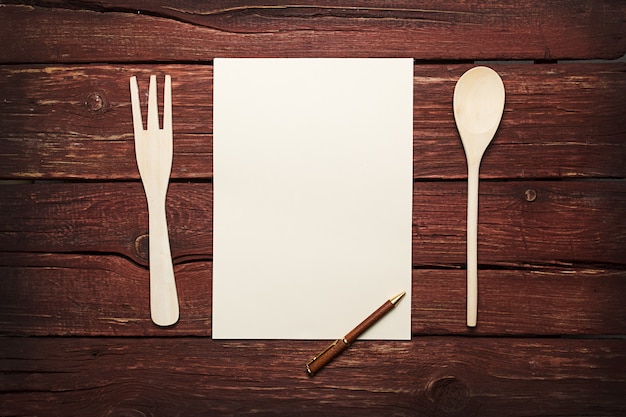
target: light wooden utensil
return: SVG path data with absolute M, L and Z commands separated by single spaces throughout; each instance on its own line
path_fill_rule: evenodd
M 159 118 L 157 105 L 156 76 L 152 75 L 150 79 L 148 102 L 147 131 L 143 129 L 143 124 L 136 76 L 130 77 L 130 87 L 137 163 L 147 199 L 149 218 L 149 253 L 150 275 L 150 299 L 151 317 L 154 323 L 160 326 L 168 326 L 177 322 L 179 317 L 179 308 L 171 255 L 165 209 L 166 196 L 172 164 L 173 150 L 171 89 L 171 76 L 165 75 L 163 122 L 163 129 L 159 129 Z
M 467 326 L 475 328 L 477 321 L 478 288 L 477 279 L 477 241 L 479 168 L 484 153 L 498 128 L 503 113 L 505 100 L 505 91 L 503 83 L 499 75 L 491 68 L 480 66 L 469 70 L 462 75 L 455 86 L 453 102 L 454 114 L 458 130 L 462 141 L 466 156 L 468 169 L 467 243 Z

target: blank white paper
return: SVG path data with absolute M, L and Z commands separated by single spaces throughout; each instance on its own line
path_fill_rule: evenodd
M 403 291 L 408 293 L 394 309 L 360 338 L 409 340 L 411 336 L 411 276 L 413 121 L 413 61 L 409 59 L 214 59 L 214 188 L 212 337 L 220 339 L 334 339 L 342 337 L 388 299 Z

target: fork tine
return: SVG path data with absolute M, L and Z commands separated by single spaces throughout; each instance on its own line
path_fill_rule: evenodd
M 164 97 L 163 124 L 163 130 L 172 131 L 172 108 L 171 85 L 171 78 L 170 74 L 165 76 Z
M 142 119 L 137 80 L 135 76 L 131 76 L 130 79 L 131 106 L 132 110 L 134 132 L 136 137 L 143 130 L 143 123 Z
M 157 100 L 157 93 L 156 76 L 151 74 L 150 79 L 149 91 L 148 104 L 148 111 L 147 126 L 148 130 L 158 130 L 159 126 Z

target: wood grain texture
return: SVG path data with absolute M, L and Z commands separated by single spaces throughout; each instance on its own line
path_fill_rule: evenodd
M 117 335 L 134 336 L 154 334 L 165 336 L 182 335 L 210 336 L 211 302 L 211 263 L 198 261 L 190 264 L 176 265 L 175 270 L 181 313 L 181 319 L 173 330 L 160 328 L 154 325 L 150 318 L 149 295 L 149 274 L 147 268 L 138 266 L 126 259 L 114 255 L 10 254 L 3 253 L 1 257 L 2 293 L 2 311 L 0 319 L 3 334 L 38 335 Z
M 137 74 L 142 98 L 145 107 L 149 74 L 159 74 L 161 83 L 165 74 L 172 74 L 173 92 L 174 155 L 172 179 L 207 179 L 212 177 L 212 67 L 192 65 L 150 66 L 97 66 L 0 67 L 0 90 L 4 96 L 0 103 L 0 179 L 138 179 L 134 155 L 128 77 Z M 483 160 L 481 174 L 483 178 L 576 178 L 581 177 L 626 178 L 626 119 L 622 115 L 626 104 L 626 64 L 510 65 L 492 65 L 501 75 L 505 83 L 507 98 L 502 123 Z M 457 179 L 466 177 L 465 158 L 452 113 L 452 95 L 456 81 L 469 65 L 416 65 L 414 72 L 414 176 L 418 179 Z
M 358 342 L 314 378 L 307 377 L 303 364 L 320 348 L 320 341 L 299 342 L 277 341 L 220 342 L 203 339 L 178 339 L 2 338 L 0 345 L 0 366 L 5 372 L 0 382 L 0 414 L 51 416 L 65 415 L 122 416 L 179 415 L 216 415 L 381 416 L 544 416 L 565 415 L 588 416 L 622 416 L 626 410 L 622 397 L 626 386 L 626 340 L 594 340 L 451 338 L 416 338 L 411 342 Z
M 279 2 L 219 1 L 205 5 L 190 1 L 176 2 L 110 1 L 72 1 L 34 2 L 36 6 L 23 6 L 19 0 L 0 9 L 0 20 L 7 23 L 0 26 L 0 36 L 5 42 L 0 57 L 0 62 L 8 63 L 185 61 L 189 62 L 208 61 L 216 57 L 264 56 L 285 57 L 342 57 L 406 57 L 438 60 L 511 59 L 618 58 L 626 52 L 626 32 L 623 22 L 626 11 L 624 3 L 616 0 L 584 1 L 553 1 L 531 0 L 519 2 L 491 0 L 486 2 L 426 1 L 417 5 L 408 1 L 388 2 L 380 0 L 374 2 L 336 1 Z
M 30 335 L 159 336 L 211 336 L 211 263 L 206 261 L 187 262 L 175 266 L 180 306 L 180 320 L 175 326 L 165 329 L 152 325 L 149 314 L 148 270 L 118 256 L 103 254 L 22 254 L 4 252 L 0 257 L 0 333 L 26 336 Z M 412 332 L 414 336 L 459 334 L 464 335 L 624 335 L 626 311 L 622 296 L 626 290 L 626 271 L 618 270 L 587 269 L 566 267 L 526 270 L 479 270 L 479 327 L 469 330 L 465 325 L 465 271 L 461 269 L 421 269 L 413 271 L 412 306 Z
M 118 417 L 163 415 L 438 416 L 621 416 L 626 415 L 626 255 L 626 117 L 626 63 L 555 62 L 562 59 L 619 58 L 626 52 L 626 3 L 620 0 L 420 1 L 301 0 L 296 2 L 249 0 L 164 2 L 159 0 L 7 0 L 0 7 L 0 229 L 0 415 Z M 303 365 L 328 341 L 211 341 L 212 58 L 225 57 L 415 57 L 414 84 L 414 176 L 412 338 L 410 342 L 359 341 L 313 379 L 307 376 Z M 144 107 L 150 74 L 172 74 L 174 107 L 174 173 L 167 205 L 182 319 L 172 328 L 157 328 L 149 318 L 147 207 L 135 164 L 128 78 L 137 75 Z M 455 81 L 477 60 L 489 60 L 504 80 L 507 98 L 502 124 L 481 166 L 479 225 L 479 327 L 465 327 L 465 253 L 466 161 L 451 111 Z M 39 180 L 37 184 L 13 182 Z
M 622 181 L 597 181 L 578 182 L 540 181 L 499 182 L 483 181 L 480 187 L 479 240 L 479 264 L 483 267 L 525 267 L 529 265 L 603 265 L 623 268 L 626 262 L 623 249 L 626 244 L 626 192 Z M 1 185 L 2 203 L 0 207 L 0 250 L 15 252 L 77 253 L 116 253 L 145 266 L 148 257 L 144 238 L 148 231 L 147 206 L 141 183 L 106 182 L 102 183 L 81 183 Z M 434 266 L 459 267 L 465 263 L 466 215 L 466 184 L 462 182 L 416 182 L 414 186 L 413 209 L 413 267 Z M 173 183 L 169 187 L 166 207 L 172 253 L 175 261 L 212 259 L 212 185 L 208 183 Z M 535 192 L 535 201 L 527 201 L 526 192 Z

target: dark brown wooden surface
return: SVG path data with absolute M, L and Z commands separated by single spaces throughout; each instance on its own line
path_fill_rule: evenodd
M 199 338 L 156 338 L 136 339 L 82 338 L 8 339 L 0 347 L 0 365 L 5 372 L 4 397 L 0 410 L 3 415 L 57 416 L 55 408 L 75 411 L 72 415 L 92 416 L 253 415 L 319 416 L 324 415 L 426 416 L 477 415 L 519 416 L 538 415 L 581 416 L 618 415 L 624 408 L 620 400 L 626 387 L 626 340 L 501 339 L 497 338 L 421 337 L 409 342 L 360 342 L 313 378 L 308 377 L 304 365 L 311 355 L 311 347 L 319 348 L 328 342 L 240 341 L 215 341 Z M 37 401 L 26 401 L 29 392 L 36 392 Z
M 216 415 L 461 416 L 626 416 L 626 180 L 626 62 L 594 60 L 621 58 L 626 51 L 626 3 L 618 0 L 433 1 L 219 1 L 5 1 L 0 7 L 0 260 L 0 416 L 212 416 Z M 212 61 L 213 57 L 410 57 L 416 60 L 414 82 L 414 169 L 412 341 L 358 342 L 314 378 L 308 377 L 303 365 L 329 341 L 212 341 L 211 335 L 212 197 Z M 169 328 L 155 327 L 149 316 L 146 203 L 135 162 L 128 78 L 137 75 L 144 100 L 150 74 L 173 75 L 174 159 L 167 211 L 181 310 L 180 322 Z M 465 240 L 466 176 L 465 159 L 452 114 L 452 94 L 457 78 L 478 60 L 485 60 L 503 76 L 507 97 L 502 124 L 484 158 L 481 171 L 479 241 L 479 326 L 471 330 L 465 326 Z
M 0 27 L 0 36 L 6 41 L 0 62 L 49 62 L 208 61 L 216 57 L 246 56 L 297 57 L 303 56 L 400 57 L 435 60 L 446 59 L 528 59 L 619 58 L 626 48 L 623 17 L 626 12 L 626 5 L 620 0 L 570 0 L 560 1 L 528 0 L 521 2 L 495 0 L 468 2 L 430 0 L 417 3 L 412 1 L 302 1 L 298 2 L 228 1 L 200 2 L 191 0 L 171 2 L 153 0 L 73 1 L 34 1 L 35 7 L 24 6 L 22 1 L 6 1 L 18 5 L 8 5 L 0 9 L 1 17 L 6 23 Z M 24 31 L 24 26 L 38 29 Z

